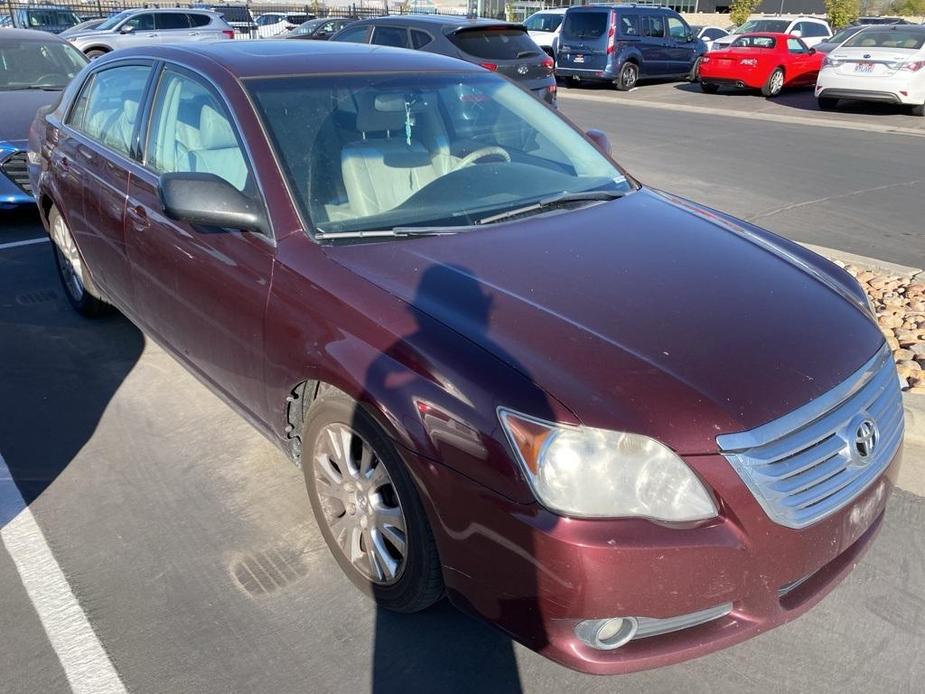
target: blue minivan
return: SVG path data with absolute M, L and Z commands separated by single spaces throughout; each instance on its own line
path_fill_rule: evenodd
M 706 52 L 706 45 L 695 34 L 677 12 L 666 8 L 630 5 L 590 5 L 568 8 L 560 32 L 556 70 L 556 77 L 598 81 L 611 81 L 619 91 L 632 89 L 640 79 L 673 77 L 695 79 L 701 56 Z

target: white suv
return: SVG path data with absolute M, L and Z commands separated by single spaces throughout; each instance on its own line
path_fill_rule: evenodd
M 559 35 L 562 23 L 568 7 L 544 10 L 534 13 L 525 20 L 524 24 L 531 39 L 547 53 L 555 59 L 558 46 Z
M 811 47 L 834 35 L 827 21 L 819 18 L 804 16 L 791 17 L 762 16 L 751 18 L 728 35 L 714 40 L 710 50 L 718 50 L 727 48 L 739 35 L 747 33 L 778 33 L 789 34 L 801 38 L 804 44 Z
M 77 32 L 67 35 L 66 39 L 92 59 L 116 49 L 134 46 L 234 38 L 234 30 L 214 11 L 171 8 L 167 9 L 140 9 L 126 10 L 111 17 L 92 30 Z
M 925 116 L 925 26 L 905 25 L 887 25 L 867 28 L 854 35 L 827 55 L 817 78 L 815 93 L 820 108 L 826 110 L 834 109 L 840 100 L 859 100 L 911 105 L 914 115 Z

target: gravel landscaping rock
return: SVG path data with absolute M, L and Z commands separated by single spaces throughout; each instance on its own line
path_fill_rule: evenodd
M 857 279 L 869 297 L 876 312 L 879 325 L 893 353 L 903 390 L 915 393 L 925 393 L 925 280 L 919 275 L 910 276 L 896 275 L 841 262 L 834 261 Z

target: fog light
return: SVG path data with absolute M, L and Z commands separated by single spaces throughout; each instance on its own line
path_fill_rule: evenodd
M 581 621 L 575 628 L 576 635 L 583 643 L 597 650 L 614 650 L 625 644 L 635 636 L 638 626 L 637 620 L 632 617 L 617 617 L 613 618 Z

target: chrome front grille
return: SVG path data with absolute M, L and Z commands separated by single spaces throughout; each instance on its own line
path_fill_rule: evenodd
M 802 528 L 822 519 L 847 505 L 875 480 L 894 457 L 901 444 L 904 426 L 902 401 L 898 378 L 888 347 L 884 345 L 872 359 L 839 386 L 786 416 L 750 431 L 716 437 L 720 449 L 771 519 L 778 524 L 792 528 Z
M 16 185 L 27 194 L 31 195 L 32 191 L 27 169 L 27 156 L 25 152 L 16 152 L 4 160 L 0 165 L 0 170 Z

